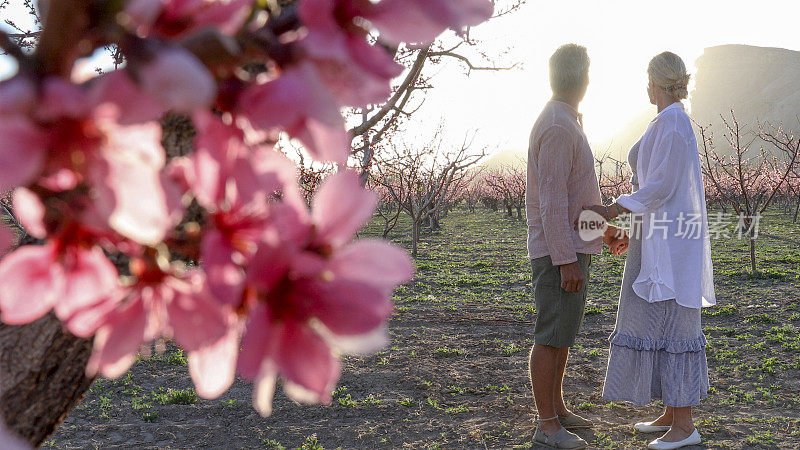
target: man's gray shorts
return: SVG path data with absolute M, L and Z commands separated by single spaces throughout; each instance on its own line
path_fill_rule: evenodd
M 584 274 L 584 286 L 580 292 L 568 292 L 561 288 L 561 278 L 560 267 L 553 265 L 550 256 L 532 259 L 531 263 L 534 287 L 534 297 L 537 316 L 534 334 L 534 340 L 535 344 L 557 347 L 572 347 L 583 321 L 589 275 L 589 268 L 591 264 L 591 255 L 583 254 L 577 254 L 579 264 Z

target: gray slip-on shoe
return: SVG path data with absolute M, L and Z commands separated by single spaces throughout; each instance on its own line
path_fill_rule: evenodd
M 549 436 L 537 426 L 534 436 L 534 441 L 533 443 L 551 448 L 560 449 L 585 449 L 587 446 L 587 442 L 577 435 L 568 431 L 564 428 L 562 428 L 552 436 Z
M 559 415 L 558 419 L 560 423 L 564 428 L 571 429 L 581 429 L 592 428 L 594 424 L 590 420 L 573 413 L 569 416 L 564 417 Z

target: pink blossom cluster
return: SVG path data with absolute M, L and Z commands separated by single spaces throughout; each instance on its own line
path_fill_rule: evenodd
M 278 378 L 291 398 L 306 402 L 328 402 L 340 372 L 339 353 L 373 351 L 385 343 L 393 289 L 412 277 L 412 263 L 404 250 L 383 241 L 351 238 L 372 216 L 378 196 L 362 188 L 356 174 L 345 169 L 350 143 L 340 108 L 383 102 L 391 92 L 391 80 L 403 70 L 389 50 L 403 42 L 429 42 L 448 28 L 458 31 L 486 20 L 493 13 L 490 0 L 300 0 L 281 10 L 267 9 L 252 0 L 129 0 L 125 2 L 72 2 L 65 8 L 52 0 L 39 47 L 33 57 L 18 56 L 20 73 L 0 85 L 0 190 L 13 190 L 13 210 L 26 232 L 42 244 L 18 247 L 0 260 L 0 318 L 7 324 L 27 324 L 52 311 L 73 335 L 94 338 L 94 349 L 87 368 L 89 375 L 120 376 L 132 365 L 141 346 L 160 338 L 171 339 L 188 353 L 190 372 L 200 395 L 211 399 L 228 389 L 236 373 L 255 382 L 254 406 L 267 415 Z M 300 190 L 295 164 L 274 148 L 276 132 L 298 140 L 315 160 L 338 163 L 339 171 L 324 180 L 308 206 Z M 167 112 L 187 114 L 197 131 L 192 154 L 167 160 L 158 120 Z M 125 55 L 125 66 L 78 84 L 74 75 L 77 57 L 112 43 Z M 0 247 L 10 249 L 13 233 L 2 228 Z M 76 16 L 61 19 L 66 27 L 56 25 L 64 10 Z

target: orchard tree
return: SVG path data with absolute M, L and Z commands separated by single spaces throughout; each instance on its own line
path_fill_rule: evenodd
M 486 154 L 485 149 L 476 150 L 472 148 L 474 136 L 466 136 L 461 146 L 455 149 L 450 149 L 443 146 L 443 128 L 441 124 L 429 144 L 398 144 L 392 147 L 391 151 L 386 151 L 374 167 L 373 180 L 385 189 L 397 206 L 410 218 L 412 225 L 412 255 L 417 256 L 421 228 L 427 223 L 433 228 L 438 225 L 438 220 L 464 187 L 470 177 L 469 168 L 477 164 Z
M 782 126 L 776 127 L 760 124 L 755 132 L 746 134 L 743 130 L 747 127 L 739 124 L 732 109 L 730 118 L 720 117 L 727 131 L 724 136 L 730 152 L 719 152 L 714 144 L 713 135 L 708 127 L 698 125 L 702 143 L 701 157 L 704 175 L 721 203 L 728 205 L 738 217 L 737 229 L 749 238 L 751 271 L 756 272 L 755 241 L 757 237 L 760 215 L 764 213 L 793 174 L 800 162 L 800 141 L 791 133 L 785 132 Z M 753 145 L 758 140 L 768 145 L 768 148 L 761 146 L 754 150 Z
M 495 198 L 499 199 L 506 211 L 507 217 L 513 217 L 513 211 L 516 210 L 518 220 L 523 220 L 523 214 L 522 212 L 525 207 L 526 173 L 524 166 L 514 165 L 506 165 L 490 171 L 483 175 L 483 181 L 489 190 L 493 192 Z
M 627 162 L 620 161 L 606 155 L 595 159 L 595 163 L 597 168 L 598 180 L 604 203 L 615 199 L 621 195 L 630 193 L 632 191 L 631 178 L 632 174 L 628 166 Z
M 0 260 L 1 371 L 1 408 L 9 427 L 34 445 L 41 445 L 85 393 L 95 376 L 119 377 L 132 365 L 141 346 L 169 338 L 187 353 L 189 371 L 199 396 L 212 399 L 228 389 L 236 373 L 254 383 L 253 404 L 261 414 L 270 414 L 275 383 L 280 379 L 290 398 L 307 403 L 327 403 L 340 374 L 339 353 L 372 351 L 383 346 L 392 290 L 412 276 L 412 264 L 406 252 L 384 241 L 350 239 L 372 215 L 378 197 L 362 188 L 357 173 L 345 169 L 352 146 L 341 109 L 384 104 L 392 94 L 392 79 L 404 70 L 394 57 L 399 49 L 426 46 L 448 28 L 461 32 L 488 19 L 494 11 L 490 0 L 301 0 L 295 1 L 49 0 L 32 48 L 30 38 L 0 34 L 0 47 L 18 63 L 18 74 L 0 85 L 0 191 L 14 190 L 11 210 L 29 239 Z M 299 141 L 312 159 L 339 167 L 314 190 L 310 209 L 300 187 L 296 163 L 274 148 L 282 134 Z M 124 64 L 84 81 L 79 60 L 103 48 L 113 49 Z M 163 147 L 173 137 L 161 127 L 171 120 L 183 121 L 191 142 L 174 154 Z M 3 249 L 14 247 L 14 232 L 4 228 L 0 239 Z

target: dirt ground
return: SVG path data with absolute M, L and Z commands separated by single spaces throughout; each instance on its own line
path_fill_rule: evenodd
M 344 373 L 330 406 L 303 406 L 292 403 L 279 391 L 272 416 L 262 419 L 250 405 L 251 386 L 239 380 L 219 400 L 199 400 L 192 389 L 182 353 L 169 345 L 166 353 L 141 360 L 120 380 L 98 380 L 85 399 L 46 445 L 61 448 L 464 448 L 532 448 L 534 409 L 526 372 L 535 314 L 531 293 L 529 267 L 524 252 L 525 224 L 482 209 L 474 214 L 459 210 L 446 219 L 442 230 L 424 236 L 415 281 L 397 291 L 397 313 L 390 322 L 391 344 L 384 352 L 372 356 L 344 358 Z M 713 242 L 719 305 L 704 312 L 704 328 L 710 344 L 707 349 L 712 393 L 696 410 L 696 424 L 704 438 L 704 448 L 800 448 L 800 248 L 790 243 L 800 241 L 800 228 L 776 216 L 762 222 L 766 233 L 783 240 L 768 238 L 758 242 L 760 273 L 747 273 L 746 242 L 733 239 Z M 603 255 L 593 266 L 586 320 L 571 357 L 564 389 L 571 408 L 597 422 L 595 429 L 578 432 L 595 448 L 643 448 L 653 436 L 633 433 L 632 423 L 657 416 L 659 407 L 611 403 L 600 396 L 624 258 Z M 407 245 L 403 227 L 390 238 Z M 377 224 L 366 233 L 377 233 Z

